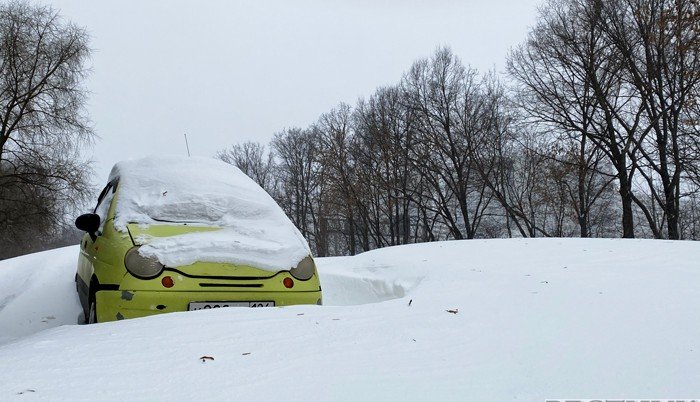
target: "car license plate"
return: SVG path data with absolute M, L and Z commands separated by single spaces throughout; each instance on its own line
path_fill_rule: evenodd
M 257 301 L 235 302 L 236 301 L 227 302 L 190 302 L 188 309 L 190 311 L 219 308 L 228 307 L 274 307 L 276 302 L 272 301 Z

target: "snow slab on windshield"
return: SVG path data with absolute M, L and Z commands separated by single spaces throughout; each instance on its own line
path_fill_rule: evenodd
M 116 164 L 110 174 L 110 180 L 119 177 L 119 186 L 114 225 L 117 230 L 126 232 L 128 222 L 147 225 L 179 224 L 186 223 L 195 226 L 214 226 L 223 228 L 217 231 L 189 233 L 175 236 L 140 238 L 147 243 L 139 249 L 142 255 L 155 257 L 166 266 L 181 266 L 200 261 L 248 265 L 272 271 L 293 268 L 310 252 L 307 242 L 270 195 L 239 169 L 222 161 L 202 157 L 153 156 L 140 159 L 123 161 Z

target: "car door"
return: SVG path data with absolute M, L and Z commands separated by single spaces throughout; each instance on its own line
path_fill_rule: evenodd
M 99 214 L 101 224 L 94 240 L 92 235 L 88 233 L 84 235 L 80 244 L 80 253 L 78 267 L 78 277 L 83 280 L 85 286 L 89 286 L 90 280 L 94 272 L 94 264 L 99 247 L 101 232 L 108 213 L 110 204 L 117 187 L 118 180 L 112 180 L 104 187 L 99 196 L 95 207 L 92 213 Z

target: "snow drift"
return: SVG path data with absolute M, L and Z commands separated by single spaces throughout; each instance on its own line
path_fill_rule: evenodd
M 74 322 L 80 310 L 71 284 L 77 249 L 67 248 L 0 262 L 0 295 L 15 295 L 0 308 L 0 374 L 0 400 L 91 400 L 97 395 L 104 400 L 275 400 L 370 400 L 541 401 L 547 398 L 674 398 L 700 395 L 700 294 L 696 288 L 700 280 L 700 243 L 643 240 L 519 239 L 458 241 L 385 248 L 356 256 L 317 259 L 326 305 L 186 312 L 94 325 L 58 325 Z M 39 322 L 31 328 L 7 332 L 26 320 Z

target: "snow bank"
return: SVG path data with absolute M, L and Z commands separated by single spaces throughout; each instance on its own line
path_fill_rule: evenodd
M 375 252 L 370 252 L 351 257 L 330 257 L 317 259 L 317 264 L 324 274 L 319 274 L 323 291 L 323 297 L 324 305 L 344 306 L 374 303 L 405 297 L 410 294 L 419 283 L 430 273 L 419 266 L 395 263 L 398 256 L 392 256 L 390 260 Z M 382 255 L 386 255 L 387 248 Z
M 44 400 L 124 400 L 340 400 L 541 401 L 550 398 L 667 398 L 690 397 L 700 395 L 700 319 L 700 294 L 696 288 L 700 280 L 700 243 L 640 240 L 521 239 L 511 240 L 457 241 L 386 248 L 351 257 L 317 259 L 326 305 L 188 312 L 88 326 L 62 326 L 0 346 L 0 373 L 13 373 L 0 377 L 0 400 L 28 398 Z M 11 278 L 16 299 L 33 300 L 22 307 L 28 311 L 41 306 L 75 309 L 74 290 L 63 287 L 64 298 L 48 298 L 53 269 L 26 263 L 26 270 L 16 270 L 17 260 L 0 261 L 0 284 L 4 287 Z M 0 330 L 9 324 L 0 311 Z M 51 259 L 46 257 L 28 257 L 27 262 Z
M 140 249 L 140 253 L 146 256 L 155 256 L 163 264 L 169 266 L 187 265 L 199 261 L 245 264 L 273 271 L 292 268 L 310 253 L 308 245 L 301 234 L 271 197 L 251 179 L 235 167 L 218 160 L 200 157 L 154 156 L 141 159 L 118 162 L 111 171 L 110 180 L 119 177 L 119 195 L 115 212 L 115 228 L 126 232 L 128 223 L 150 224 L 185 223 L 203 226 L 214 226 L 224 228 L 215 232 L 190 233 L 164 238 L 153 237 L 146 240 L 147 244 Z
M 76 324 L 83 314 L 75 288 L 74 276 L 76 271 L 79 249 L 77 245 L 0 261 L 0 344 L 50 328 L 68 324 Z

